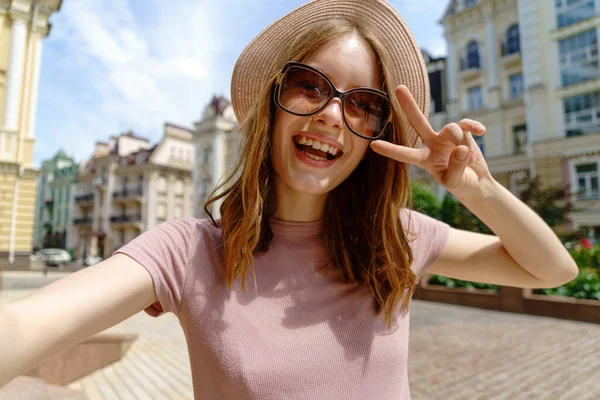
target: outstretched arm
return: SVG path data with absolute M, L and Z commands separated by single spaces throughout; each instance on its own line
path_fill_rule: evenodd
M 118 254 L 102 262 L 61 279 L 18 301 L 0 306 L 0 378 L 0 388 L 17 376 L 33 368 L 53 354 L 73 346 L 145 309 L 156 301 L 156 297 L 152 279 L 148 271 L 137 262 L 123 254 Z

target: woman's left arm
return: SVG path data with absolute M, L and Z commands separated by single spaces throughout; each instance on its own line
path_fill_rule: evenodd
M 578 267 L 564 246 L 548 225 L 530 208 L 490 176 L 480 181 L 480 190 L 467 197 L 457 199 L 493 231 L 497 236 L 487 235 L 451 228 L 446 246 L 439 257 L 429 268 L 431 272 L 459 279 L 518 287 L 539 288 L 550 288 L 559 286 L 574 279 L 578 273 Z
M 482 234 L 451 228 L 447 242 L 441 254 L 429 268 L 431 272 L 458 279 L 519 287 L 546 288 L 559 286 L 574 279 L 578 273 L 577 265 L 551 228 L 531 209 L 495 180 L 489 171 L 487 164 L 472 134 L 483 135 L 486 129 L 478 121 L 465 120 L 447 125 L 438 134 L 433 130 L 406 87 L 400 85 L 396 90 L 396 96 L 412 126 L 423 141 L 423 146 L 419 149 L 400 146 L 380 140 L 372 142 L 371 147 L 375 152 L 402 162 L 413 164 L 425 170 L 439 183 L 489 227 L 497 236 Z

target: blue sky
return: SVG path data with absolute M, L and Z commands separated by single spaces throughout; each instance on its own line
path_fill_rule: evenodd
M 302 4 L 306 0 L 179 0 L 175 1 L 153 0 L 64 0 L 61 11 L 51 17 L 52 29 L 50 35 L 44 42 L 36 127 L 35 164 L 38 168 L 42 161 L 53 156 L 61 148 L 80 162 L 91 155 L 95 141 L 130 130 L 155 142 L 161 137 L 163 125 L 166 121 L 190 127 L 199 119 L 203 109 L 214 93 L 229 96 L 230 79 L 236 59 L 248 42 L 270 23 Z M 449 0 L 391 0 L 411 28 L 420 46 L 435 56 L 446 55 L 446 48 L 442 28 L 438 22 Z

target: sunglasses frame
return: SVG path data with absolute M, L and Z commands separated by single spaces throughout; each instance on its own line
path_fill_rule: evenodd
M 342 116 L 344 123 L 352 133 L 364 139 L 372 141 L 383 138 L 387 133 L 389 127 L 393 125 L 392 119 L 393 117 L 393 108 L 388 94 L 384 91 L 368 87 L 361 87 L 355 88 L 345 91 L 338 90 L 329 77 L 321 71 L 308 65 L 294 61 L 286 63 L 286 64 L 278 76 L 274 88 L 274 101 L 277 107 L 290 114 L 298 116 L 309 116 L 317 114 L 327 107 L 333 98 L 339 98 L 342 104 Z M 283 107 L 280 102 L 281 84 L 286 73 L 293 67 L 303 68 L 319 75 L 331 86 L 332 92 L 330 96 L 323 106 L 311 113 L 305 114 L 293 112 Z M 385 98 L 389 102 L 390 115 L 387 121 L 386 120 L 381 131 L 378 136 L 369 136 L 361 135 L 350 127 L 346 120 L 345 109 L 345 100 L 348 95 L 358 91 L 363 92 L 367 92 L 379 95 Z

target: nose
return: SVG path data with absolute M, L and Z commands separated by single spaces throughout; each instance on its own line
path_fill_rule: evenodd
M 314 121 L 320 124 L 334 128 L 340 129 L 343 127 L 342 104 L 341 100 L 338 98 L 333 98 L 320 112 L 316 113 L 313 117 Z

